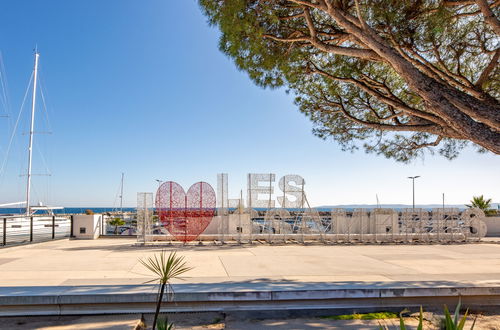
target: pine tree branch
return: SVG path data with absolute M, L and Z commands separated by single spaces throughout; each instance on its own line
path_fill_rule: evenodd
M 500 36 L 500 23 L 499 19 L 495 16 L 488 3 L 487 0 L 475 0 L 475 2 L 479 7 L 483 15 L 486 22 L 488 23 L 498 36 Z
M 376 122 L 367 121 L 367 120 L 360 119 L 353 115 L 345 108 L 344 104 L 341 99 L 337 102 L 332 101 L 325 98 L 324 100 L 327 105 L 332 106 L 338 108 L 343 115 L 352 122 L 368 127 L 379 130 L 390 131 L 408 131 L 425 132 L 435 134 L 435 128 L 439 127 L 433 124 L 419 125 L 409 125 L 403 124 L 393 125 Z M 337 110 L 333 112 L 338 112 Z
M 500 58 L 500 48 L 495 51 L 495 52 L 489 63 L 485 68 L 481 74 L 478 80 L 476 81 L 475 86 L 479 88 L 483 85 L 483 83 L 487 81 L 491 73 L 495 68 L 497 65 Z
M 441 119 L 433 114 L 424 112 L 414 108 L 411 108 L 398 98 L 391 92 L 389 97 L 382 94 L 375 89 L 371 88 L 365 84 L 355 79 L 351 78 L 339 77 L 332 75 L 325 71 L 320 69 L 315 65 L 312 71 L 333 80 L 348 82 L 353 84 L 380 100 L 380 101 L 393 107 L 409 115 L 413 115 L 432 122 L 442 126 L 447 126 L 446 122 Z

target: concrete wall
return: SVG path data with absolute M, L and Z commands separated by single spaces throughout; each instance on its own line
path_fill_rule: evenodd
M 485 217 L 481 220 L 486 224 L 487 228 L 487 232 L 486 236 L 489 237 L 500 237 L 500 216 L 497 216 L 493 217 Z
M 74 219 L 73 230 L 74 236 L 79 239 L 95 239 L 100 236 L 101 228 L 101 221 L 102 215 L 98 214 L 92 215 L 74 215 Z
M 249 214 L 230 214 L 229 217 L 215 216 L 207 227 L 202 234 L 206 235 L 225 234 L 236 234 L 239 232 L 243 234 L 250 234 L 252 230 L 252 224 Z
M 370 234 L 399 234 L 398 214 L 396 212 L 392 212 L 388 214 L 374 214 L 370 216 Z

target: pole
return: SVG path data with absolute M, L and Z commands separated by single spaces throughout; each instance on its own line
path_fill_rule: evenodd
M 414 210 L 415 206 L 415 183 L 414 185 L 415 181 L 415 178 L 412 178 L 412 183 L 413 191 L 413 195 L 412 193 L 413 197 L 412 210 Z
M 33 240 L 33 216 L 31 216 L 30 219 L 30 242 L 34 241 Z
M 38 69 L 39 53 L 35 50 L 34 74 L 32 98 L 31 117 L 30 129 L 29 136 L 28 161 L 27 183 L 26 194 L 26 216 L 30 216 L 30 208 L 29 204 L 30 204 L 31 182 L 32 160 L 33 139 L 35 114 L 36 97 L 37 79 Z
M 52 216 L 52 239 L 55 239 L 55 216 Z
M 143 203 L 144 207 L 144 211 L 143 228 L 143 239 L 144 245 L 146 242 L 146 231 L 149 218 L 147 203 L 147 197 L 145 192 L 144 194 Z
M 156 179 L 154 180 L 158 182 L 158 192 L 160 188 L 163 181 L 159 179 Z
M 72 214 L 70 217 L 70 238 L 74 237 L 74 217 Z
M 123 220 L 123 185 L 124 177 L 124 173 L 122 172 L 121 182 L 121 186 L 120 201 L 120 210 L 122 217 Z
M 239 204 L 238 209 L 239 207 L 238 214 L 239 229 L 238 232 L 238 243 L 241 244 L 241 237 L 243 232 L 241 216 L 243 211 L 243 205 L 242 194 L 242 190 L 240 190 L 240 197 Z
M 274 228 L 275 223 L 274 219 L 271 219 L 269 224 L 268 233 L 268 242 L 271 242 L 272 237 L 270 235 L 276 233 L 276 228 Z M 271 195 L 272 187 L 272 183 L 271 178 L 272 180 L 272 175 L 270 172 L 269 177 L 269 194 L 268 209 L 267 211 L 268 213 L 271 208 L 271 201 L 272 197 Z
M 414 213 L 415 205 L 415 179 L 421 177 L 419 176 L 410 176 L 412 177 L 408 177 L 408 179 L 412 179 L 412 210 Z
M 6 232 L 7 220 L 5 217 L 3 220 L 3 246 L 7 245 L 6 244 Z

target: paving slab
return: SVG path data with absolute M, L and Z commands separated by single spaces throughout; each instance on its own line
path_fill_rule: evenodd
M 487 303 L 492 304 L 500 303 L 500 245 L 496 242 L 442 245 L 303 245 L 296 244 L 280 245 L 255 245 L 147 246 L 138 246 L 133 238 L 104 238 L 95 240 L 64 240 L 0 249 L 0 313 L 5 306 L 12 306 L 2 315 L 20 315 L 23 304 L 30 305 L 35 313 L 37 304 L 49 306 L 53 313 L 69 314 L 85 308 L 89 314 L 94 311 L 92 304 L 108 305 L 108 312 L 116 312 L 118 304 L 137 304 L 129 312 L 148 310 L 156 297 L 156 286 L 144 284 L 152 279 L 152 275 L 139 261 L 163 250 L 174 251 L 185 257 L 186 263 L 194 268 L 172 283 L 177 297 L 181 302 L 177 310 L 198 310 L 202 304 L 213 308 L 251 308 L 265 308 L 258 305 L 262 300 L 278 308 L 301 308 L 301 300 L 320 307 L 356 305 L 355 299 L 363 299 L 367 307 L 379 298 L 390 299 L 398 306 L 405 303 L 400 298 L 417 299 L 437 297 L 441 299 L 454 299 L 458 294 L 468 296 L 471 303 L 482 303 L 479 297 L 488 296 Z M 350 303 L 343 303 L 341 299 L 348 299 Z
M 233 281 L 239 279 L 264 278 L 269 280 L 290 279 L 309 282 L 314 281 L 343 282 L 349 279 L 354 282 L 373 281 L 416 281 L 423 280 L 468 282 L 494 282 L 500 280 L 500 245 L 496 242 L 476 244 L 424 245 L 277 245 L 173 246 L 157 247 L 143 247 L 135 245 L 135 240 L 128 238 L 103 238 L 95 240 L 62 240 L 16 247 L 0 249 L 0 286 L 38 286 L 108 284 L 140 285 L 151 278 L 149 271 L 142 266 L 139 261 L 164 249 L 177 252 L 185 257 L 187 262 L 193 269 L 184 275 L 183 283 L 208 283 Z

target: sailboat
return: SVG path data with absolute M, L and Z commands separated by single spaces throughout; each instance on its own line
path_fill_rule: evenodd
M 31 182 L 33 174 L 32 173 L 33 147 L 36 103 L 37 91 L 38 73 L 38 69 L 40 54 L 36 49 L 35 51 L 34 58 L 33 79 L 32 98 L 30 120 L 28 152 L 28 164 L 26 176 L 26 191 L 25 195 L 26 197 L 25 201 L 15 202 L 0 204 L 0 207 L 23 205 L 25 206 L 24 216 L 29 217 L 39 210 L 44 210 L 50 215 L 54 215 L 53 211 L 57 209 L 61 209 L 64 207 L 57 207 L 44 205 L 40 203 L 34 206 L 30 205 L 31 197 Z
M 53 207 L 41 204 L 35 205 L 30 205 L 31 197 L 31 187 L 33 155 L 33 145 L 35 122 L 35 115 L 38 77 L 38 66 L 40 54 L 35 50 L 34 58 L 33 83 L 29 133 L 28 156 L 28 162 L 25 201 L 1 204 L 0 207 L 22 205 L 26 206 L 24 214 L 19 215 L 3 216 L 3 239 L 0 245 L 16 244 L 20 244 L 28 242 L 41 241 L 62 237 L 66 237 L 70 235 L 71 222 L 67 217 L 59 216 L 55 217 L 54 210 L 63 208 L 61 207 Z M 45 211 L 48 215 L 40 215 L 34 216 L 39 209 Z M 16 133 L 14 128 L 13 135 Z

